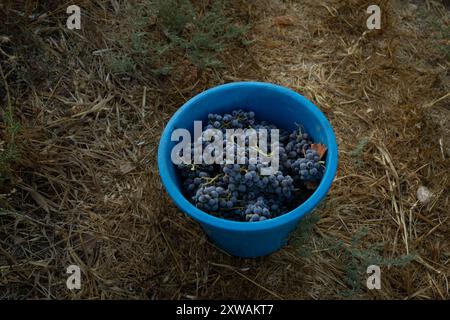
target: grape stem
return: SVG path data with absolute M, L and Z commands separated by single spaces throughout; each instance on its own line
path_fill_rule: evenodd
M 205 177 L 202 179 L 208 180 L 207 182 L 202 184 L 202 186 L 206 186 L 211 184 L 219 178 L 223 176 L 223 174 L 220 174 L 212 178 Z
M 272 153 L 268 154 L 265 153 L 258 147 L 251 146 L 253 147 L 250 147 L 254 150 L 258 151 L 260 153 L 264 156 L 267 157 L 271 157 L 272 155 Z

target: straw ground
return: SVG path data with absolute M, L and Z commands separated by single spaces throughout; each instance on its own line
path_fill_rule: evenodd
M 382 30 L 368 31 L 366 25 L 368 1 L 302 1 L 236 0 L 212 6 L 213 1 L 171 1 L 184 8 L 175 12 L 156 1 L 77 1 L 82 10 L 82 30 L 69 30 L 65 27 L 67 3 L 27 1 L 1 4 L 0 12 L 6 20 L 0 27 L 1 158 L 0 213 L 0 298 L 166 298 L 317 299 L 321 298 L 450 299 L 448 280 L 450 257 L 449 149 L 448 10 L 434 0 L 421 3 L 378 1 L 382 11 Z M 315 102 L 331 121 L 339 141 L 339 172 L 327 199 L 314 213 L 302 222 L 285 248 L 268 257 L 247 260 L 231 257 L 210 243 L 196 223 L 178 210 L 163 189 L 157 172 L 156 149 L 164 124 L 183 102 L 210 86 L 237 80 L 268 81 L 288 86 Z M 70 291 L 66 287 L 66 268 L 73 263 L 82 267 L 82 289 Z M 366 289 L 366 268 L 373 263 L 381 266 L 382 290 Z M 416 192 L 421 185 L 433 192 L 427 203 L 419 201 Z

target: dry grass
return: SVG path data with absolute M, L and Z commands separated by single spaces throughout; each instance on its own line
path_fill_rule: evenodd
M 7 166 L 0 190 L 0 298 L 193 298 L 359 298 L 368 299 L 449 298 L 450 249 L 449 156 L 443 132 L 432 116 L 435 112 L 443 116 L 448 105 L 448 61 L 415 12 L 405 11 L 405 4 L 381 1 L 383 16 L 382 31 L 366 31 L 365 25 L 367 2 L 352 0 L 278 2 L 274 1 L 232 1 L 226 11 L 239 23 L 249 23 L 253 26 L 247 37 L 253 41 L 250 46 L 235 45 L 220 53 L 225 65 L 223 69 L 200 68 L 176 53 L 168 58 L 173 67 L 168 75 L 154 74 L 145 68 L 159 67 L 150 63 L 139 66 L 135 75 L 113 73 L 107 63 L 111 53 L 128 53 L 112 34 L 111 30 L 125 33 L 121 1 L 87 1 L 79 1 L 86 17 L 82 31 L 69 31 L 64 27 L 66 3 L 51 2 L 35 11 L 49 14 L 34 21 L 27 18 L 36 6 L 34 0 L 12 9 L 30 8 L 26 15 L 10 14 L 4 27 L 0 27 L 1 42 L 2 96 L 9 91 L 11 99 L 2 101 L 2 118 L 10 107 L 21 130 L 12 138 L 7 121 L 0 124 L 2 147 L 17 144 L 18 154 Z M 315 213 L 299 227 L 288 246 L 268 257 L 250 260 L 234 258 L 221 251 L 208 241 L 197 225 L 178 210 L 163 190 L 157 173 L 156 148 L 163 126 L 183 102 L 204 89 L 217 84 L 237 80 L 263 80 L 282 84 L 297 90 L 316 103 L 328 116 L 338 137 L 340 163 L 339 172 L 328 198 Z M 365 268 L 373 262 L 382 266 L 382 291 L 370 291 L 365 288 Z M 69 264 L 79 264 L 83 271 L 82 290 L 67 291 L 65 270 Z M 430 1 L 419 9 L 448 23 L 448 11 Z M 426 185 L 435 194 L 429 204 L 418 203 L 416 192 L 420 185 Z M 144 28 L 152 36 L 161 37 L 157 21 Z M 276 17 L 290 14 L 288 25 L 276 25 Z M 11 10 L 2 4 L 0 11 Z

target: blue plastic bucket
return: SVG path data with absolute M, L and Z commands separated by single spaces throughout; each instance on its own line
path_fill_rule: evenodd
M 172 117 L 165 128 L 161 137 L 158 152 L 158 166 L 162 182 L 168 193 L 175 203 L 181 210 L 200 223 L 204 231 L 216 245 L 233 255 L 243 257 L 255 257 L 267 255 L 281 248 L 287 241 L 289 234 L 303 217 L 314 209 L 326 195 L 336 174 L 338 159 L 338 151 L 335 137 L 332 127 L 321 111 L 311 102 L 299 94 L 287 88 L 269 83 L 253 82 L 238 82 L 218 86 L 202 92 L 185 103 Z M 205 128 L 208 113 L 216 113 L 223 114 L 239 108 L 246 110 L 253 110 L 256 114 L 257 118 L 269 121 L 281 128 L 292 130 L 297 128 L 296 124 L 302 124 L 314 142 L 325 144 L 328 148 L 325 173 L 320 184 L 313 194 L 305 202 L 295 209 L 278 217 L 259 222 L 236 222 L 215 217 L 197 208 L 184 197 L 179 178 L 174 165 L 171 160 L 171 151 L 176 142 L 171 142 L 171 133 L 178 128 L 184 128 L 193 131 L 194 120 L 202 120 Z

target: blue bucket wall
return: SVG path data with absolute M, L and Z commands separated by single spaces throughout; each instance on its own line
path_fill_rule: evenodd
M 329 189 L 336 173 L 338 161 L 336 139 L 330 124 L 317 107 L 304 97 L 293 91 L 283 87 L 267 83 L 253 82 L 239 82 L 219 86 L 208 90 L 194 97 L 183 105 L 172 117 L 163 132 L 158 151 L 158 165 L 162 181 L 168 193 L 178 207 L 201 224 L 205 232 L 216 245 L 233 255 L 244 257 L 256 257 L 269 254 L 277 250 L 285 244 L 290 233 L 304 216 L 312 211 L 325 196 Z M 266 120 L 275 124 L 280 128 L 294 130 L 300 123 L 312 137 L 314 142 L 325 144 L 328 148 L 325 174 L 319 186 L 309 199 L 292 211 L 276 218 L 254 223 L 229 221 L 212 216 L 198 209 L 183 196 L 175 166 L 171 162 L 171 148 L 178 142 L 172 142 L 170 138 L 173 131 L 178 128 L 185 128 L 193 132 L 193 124 L 195 120 L 202 120 L 206 127 L 207 113 L 216 113 L 223 114 L 239 108 L 254 111 L 258 119 Z

